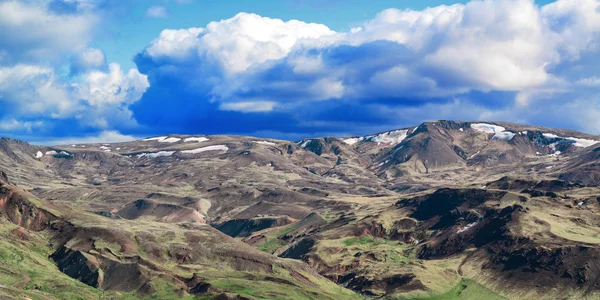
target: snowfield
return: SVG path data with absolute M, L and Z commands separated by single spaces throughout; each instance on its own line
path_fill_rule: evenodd
M 162 137 L 157 137 L 145 139 L 142 141 L 156 141 L 162 143 L 175 143 L 181 141 L 181 138 L 172 137 L 164 136 L 160 136 Z
M 402 142 L 406 138 L 408 134 L 408 130 L 396 130 L 382 133 L 374 135 L 370 135 L 362 137 L 344 139 L 343 142 L 349 145 L 352 145 L 358 142 L 365 141 L 374 142 L 380 144 L 396 145 Z M 413 132 L 418 128 L 418 127 L 413 130 Z
M 504 127 L 496 125 L 483 123 L 471 123 L 471 128 L 477 131 L 486 133 L 490 134 L 494 133 L 498 133 L 502 132 L 506 130 Z
M 313 141 L 314 140 L 310 139 L 308 140 L 307 140 L 303 142 L 302 141 L 300 145 L 299 146 L 299 147 L 304 148 L 306 148 L 309 144 L 313 142 Z
M 376 135 L 372 135 L 366 136 L 360 139 L 367 141 L 392 145 L 395 145 L 400 143 L 406 138 L 408 134 L 408 130 L 394 130 L 396 131 L 392 131 L 383 133 Z
M 142 153 L 137 155 L 137 158 L 142 158 L 146 157 L 148 158 L 167 157 L 172 155 L 176 152 L 174 151 L 158 151 L 160 152 L 152 153 Z
M 543 133 L 543 136 L 547 138 L 562 139 L 572 141 L 575 143 L 573 145 L 577 147 L 586 148 L 591 146 L 599 142 L 599 141 L 587 139 L 571 137 L 561 137 L 557 135 L 550 133 Z
M 223 145 L 212 145 L 214 146 L 209 146 L 195 149 L 191 150 L 187 150 L 181 151 L 181 153 L 190 154 L 196 154 L 208 151 L 222 151 L 226 152 L 230 149 L 227 146 Z
M 357 143 L 359 140 L 359 138 L 347 138 L 349 139 L 344 139 L 343 142 L 349 145 L 353 145 Z
M 492 138 L 492 139 L 497 140 L 502 140 L 507 141 L 512 140 L 512 139 L 516 134 L 512 132 L 508 131 L 501 131 L 503 132 L 496 133 Z
M 198 142 L 198 143 L 202 142 L 209 141 L 209 139 L 205 137 L 189 137 L 191 138 L 186 138 L 185 137 L 184 142 Z
M 510 131 L 507 131 L 504 127 L 496 125 L 484 123 L 471 123 L 471 128 L 477 131 L 489 134 L 495 134 L 492 138 L 494 140 L 502 140 L 507 141 L 511 140 L 516 134 Z

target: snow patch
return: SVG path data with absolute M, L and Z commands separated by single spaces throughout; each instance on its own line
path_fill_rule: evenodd
M 306 148 L 309 144 L 313 142 L 313 140 L 311 139 L 307 140 L 303 141 L 305 142 L 299 142 L 302 144 L 298 145 L 302 148 Z
M 498 133 L 505 131 L 505 128 L 501 126 L 491 124 L 483 123 L 473 123 L 472 125 L 471 123 L 471 128 L 477 131 L 487 133 L 489 134 Z
M 599 142 L 600 141 L 585 139 L 571 137 L 569 137 L 565 139 L 573 141 L 576 143 L 574 145 L 578 147 L 586 148 L 591 146 Z
M 255 143 L 259 144 L 273 146 L 277 145 L 277 144 L 272 142 L 266 141 L 258 141 Z
M 171 137 L 169 138 L 167 138 L 162 140 L 158 140 L 158 142 L 163 143 L 175 143 L 181 141 L 181 138 Z
M 465 130 L 463 128 L 459 128 L 459 131 L 463 132 Z
M 62 151 L 58 152 L 54 150 L 53 150 L 45 152 L 45 155 L 55 156 L 71 156 L 71 154 L 65 151 Z
M 396 130 L 374 135 L 370 135 L 363 137 L 359 138 L 358 141 L 366 141 L 375 142 L 379 144 L 383 143 L 384 144 L 395 145 L 400 143 L 406 138 L 408 134 L 408 130 Z
M 353 145 L 357 143 L 359 140 L 359 138 L 347 138 L 349 139 L 344 139 L 343 142 L 349 145 Z
M 472 159 L 473 158 L 480 153 L 480 151 L 476 151 L 478 152 L 469 157 L 469 159 Z
M 181 141 L 181 138 L 172 137 L 164 136 L 160 136 L 162 137 L 157 137 L 145 139 L 142 141 L 156 141 L 162 143 L 175 143 Z
M 142 140 L 145 141 L 154 141 L 163 140 L 169 137 L 165 136 L 162 136 L 160 137 L 149 138 Z
M 557 135 L 550 133 L 543 133 L 543 136 L 547 138 L 556 139 L 562 139 L 574 142 L 574 146 L 578 147 L 585 148 L 589 147 L 599 142 L 599 141 L 587 139 L 571 137 L 561 137 Z
M 186 138 L 185 137 L 184 142 L 198 142 L 198 143 L 202 142 L 209 141 L 209 139 L 205 137 L 189 137 L 191 138 Z
M 492 139 L 497 140 L 502 140 L 507 141 L 512 140 L 512 139 L 516 134 L 512 132 L 508 131 L 501 131 L 503 132 L 496 133 L 492 138 Z
M 190 154 L 196 154 L 208 151 L 222 151 L 226 152 L 230 149 L 227 146 L 223 145 L 212 145 L 214 146 L 209 146 L 195 149 L 191 150 L 187 150 L 181 151 L 181 153 Z
M 479 221 L 472 223 L 468 224 L 464 227 L 459 229 L 457 232 L 457 234 L 459 234 L 466 231 L 475 226 L 480 222 Z
M 158 151 L 160 152 L 152 153 L 146 153 L 136 154 L 137 158 L 142 158 L 146 157 L 148 158 L 167 157 L 172 155 L 176 152 L 174 151 Z
M 44 154 L 40 151 L 37 151 L 36 156 L 35 157 L 39 159 L 40 158 L 42 158 Z

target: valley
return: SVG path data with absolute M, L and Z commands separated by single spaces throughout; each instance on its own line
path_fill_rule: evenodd
M 121 143 L 38 146 L 12 139 L 0 139 L 0 299 L 310 299 L 600 299 L 600 144 L 600 137 L 573 131 L 497 122 L 440 121 L 365 136 L 309 138 L 295 142 L 242 136 L 168 135 Z

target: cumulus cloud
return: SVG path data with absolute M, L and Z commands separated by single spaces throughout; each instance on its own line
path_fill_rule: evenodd
M 336 32 L 324 25 L 292 20 L 286 21 L 242 12 L 229 19 L 212 22 L 203 27 L 164 30 L 134 57 L 137 69 L 127 71 L 107 62 L 101 50 L 90 48 L 89 38 L 92 26 L 101 20 L 100 7 L 118 7 L 132 1 L 100 0 L 32 1 L 0 1 L 0 15 L 13 14 L 0 20 L 0 101 L 3 107 L 0 130 L 27 126 L 34 131 L 63 125 L 93 128 L 94 132 L 116 130 L 159 130 L 163 133 L 179 132 L 232 133 L 278 132 L 292 135 L 326 133 L 366 133 L 438 118 L 459 119 L 491 119 L 593 130 L 598 109 L 598 69 L 600 65 L 600 11 L 597 0 L 560 0 L 540 7 L 531 0 L 487 0 L 416 10 L 388 9 L 348 32 Z M 71 55 L 72 78 L 64 79 L 58 67 L 40 59 L 56 57 L 65 52 Z M 169 14 L 161 5 L 152 16 L 163 17 Z M 34 123 L 32 116 L 46 116 L 42 127 Z M 33 36 L 16 36 L 17 30 L 33 31 Z M 46 27 L 56 22 L 58 29 Z
M 139 115 L 144 115 L 144 99 L 157 91 L 169 94 L 168 89 L 176 87 L 182 91 L 177 98 L 196 103 L 206 103 L 202 108 L 249 114 L 269 111 L 287 114 L 298 126 L 313 126 L 310 118 L 323 118 L 323 111 L 342 119 L 340 114 L 330 112 L 333 106 L 349 110 L 364 108 L 372 118 L 385 122 L 396 123 L 375 110 L 365 108 L 371 105 L 382 105 L 390 110 L 421 111 L 432 118 L 441 117 L 458 118 L 439 111 L 457 108 L 481 112 L 480 116 L 492 116 L 493 111 L 511 113 L 522 121 L 535 120 L 516 110 L 531 111 L 542 101 L 555 103 L 556 110 L 565 98 L 582 95 L 574 86 L 592 87 L 595 83 L 592 65 L 583 64 L 584 57 L 597 57 L 600 15 L 596 0 L 569 1 L 561 0 L 539 8 L 532 0 L 485 0 L 447 6 L 440 6 L 417 11 L 393 9 L 384 10 L 373 19 L 347 32 L 335 32 L 323 25 L 273 19 L 251 14 L 241 13 L 230 19 L 210 23 L 206 27 L 164 31 L 137 56 L 135 61 L 142 73 L 148 75 L 152 86 L 141 102 Z
M 94 71 L 87 73 L 75 82 L 66 82 L 56 75 L 52 68 L 46 68 L 34 65 L 18 65 L 10 67 L 0 67 L 0 104 L 3 108 L 0 117 L 7 118 L 9 115 L 12 119 L 0 126 L 0 130 L 11 132 L 31 132 L 39 123 L 25 122 L 20 120 L 42 119 L 44 123 L 63 122 L 60 120 L 77 119 L 80 126 L 96 128 L 108 128 L 135 124 L 128 106 L 138 100 L 149 85 L 146 76 L 140 74 L 135 68 L 124 74 L 118 64 L 111 64 L 108 71 Z
M 71 70 L 72 74 L 75 74 L 83 72 L 94 69 L 97 69 L 105 65 L 106 62 L 104 53 L 100 49 L 92 48 L 88 48 L 82 52 L 75 55 L 74 56 L 71 63 Z
M 384 86 L 389 94 L 406 93 L 419 96 L 464 93 L 472 90 L 485 91 L 495 90 L 517 91 L 542 85 L 553 77 L 547 70 L 548 66 L 559 61 L 557 33 L 547 27 L 538 7 L 531 0 L 499 0 L 495 1 L 476 1 L 463 5 L 443 6 L 417 11 L 390 9 L 382 12 L 358 30 L 338 34 L 322 25 L 291 21 L 285 22 L 252 14 L 240 14 L 230 19 L 208 24 L 206 28 L 192 28 L 185 30 L 166 30 L 148 46 L 138 61 L 148 60 L 161 65 L 170 65 L 168 72 L 174 72 L 182 64 L 196 64 L 197 73 L 217 82 L 211 92 L 223 102 L 231 98 L 240 99 L 239 94 L 260 94 L 252 96 L 268 97 L 285 93 L 287 98 L 301 98 L 305 101 L 311 100 L 370 97 L 381 93 Z M 300 95 L 298 91 L 309 85 L 309 89 Z M 271 79 L 257 82 L 256 76 Z M 404 88 L 392 84 L 393 80 Z
M 32 133 L 32 129 L 39 128 L 44 126 L 44 122 L 40 121 L 19 121 L 15 119 L 7 119 L 5 120 L 0 120 L 0 130 L 7 131 L 13 131 L 18 130 L 23 131 L 27 133 Z
M 220 109 L 226 111 L 249 112 L 269 112 L 273 110 L 276 104 L 275 102 L 267 101 L 245 101 L 247 102 L 224 103 L 220 105 Z
M 81 84 L 76 84 L 79 99 L 85 100 L 90 106 L 101 107 L 109 105 L 128 105 L 138 100 L 149 86 L 149 84 L 146 76 L 140 74 L 137 69 L 131 69 L 125 75 L 118 64 L 110 63 L 108 72 L 94 71 L 87 74 Z
M 117 131 L 103 131 L 95 135 L 90 135 L 79 137 L 67 137 L 63 138 L 51 139 L 40 140 L 36 141 L 37 144 L 46 145 L 59 145 L 82 144 L 105 143 L 112 143 L 127 142 L 132 141 L 138 139 L 137 137 L 122 134 Z
M 98 25 L 108 12 L 112 14 L 129 5 L 129 1 L 101 0 L 41 0 L 11 1 L 0 1 L 0 68 L 0 133 L 15 136 L 58 135 L 86 133 L 136 126 L 133 114 L 128 107 L 140 98 L 149 85 L 147 78 L 135 69 L 125 72 L 116 64 L 107 64 L 103 50 L 88 47 Z
M 51 60 L 65 52 L 78 51 L 84 50 L 91 38 L 91 31 L 98 21 L 98 16 L 87 12 L 80 14 L 59 15 L 48 11 L 43 2 L 37 1 L 0 1 L 0 49 L 4 50 L 0 64 L 20 62 L 35 60 Z

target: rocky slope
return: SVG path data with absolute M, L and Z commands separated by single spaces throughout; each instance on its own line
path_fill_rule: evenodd
M 3 246 L 0 257 L 0 295 L 7 297 L 69 298 L 72 292 L 80 290 L 82 298 L 113 297 L 203 298 L 230 297 L 299 299 L 392 298 L 460 297 L 525 299 L 592 298 L 600 296 L 597 280 L 600 237 L 600 210 L 597 137 L 572 131 L 494 122 L 433 121 L 402 129 L 359 137 L 306 139 L 296 142 L 232 136 L 192 136 L 172 135 L 114 144 L 83 144 L 46 147 L 0 138 L 0 224 Z

